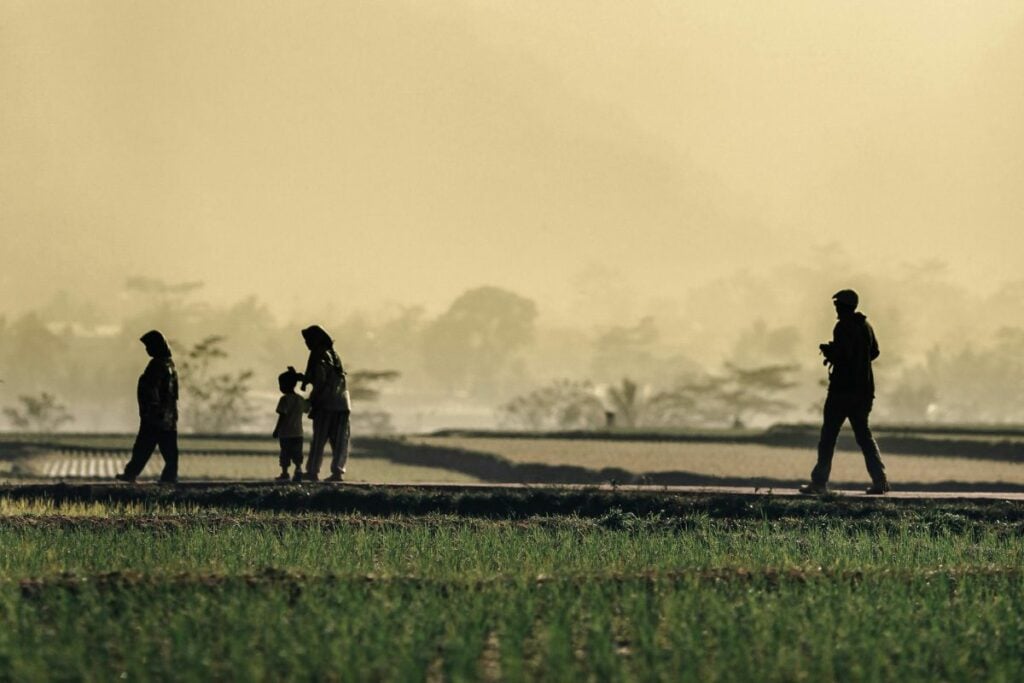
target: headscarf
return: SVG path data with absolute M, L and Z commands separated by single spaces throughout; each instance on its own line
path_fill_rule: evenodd
M 303 377 L 301 388 L 305 389 L 309 382 L 309 378 L 313 377 L 315 370 L 315 366 L 321 354 L 325 351 L 333 348 L 333 340 L 325 330 L 318 325 L 311 325 L 300 332 L 310 347 L 310 352 Z
M 163 335 L 158 330 L 151 330 L 143 335 L 140 340 L 145 346 L 150 355 L 155 358 L 170 358 L 172 355 L 169 345 Z
M 333 340 L 323 328 L 318 325 L 313 325 L 302 330 L 301 333 L 303 337 L 309 344 L 313 350 L 321 350 L 333 347 Z

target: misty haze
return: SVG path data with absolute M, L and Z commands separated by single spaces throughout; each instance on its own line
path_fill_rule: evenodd
M 182 393 L 182 431 L 264 431 L 280 370 L 304 362 L 297 330 L 315 322 L 329 330 L 363 400 L 353 416 L 356 433 L 423 432 L 449 427 L 531 429 L 762 427 L 817 420 L 826 373 L 817 350 L 832 326 L 831 293 L 853 286 L 881 340 L 875 419 L 881 423 L 1000 424 L 1021 422 L 1024 326 L 1019 312 L 1022 202 L 1024 13 L 1018 3 L 987 2 L 983 9 L 926 3 L 794 4 L 783 14 L 766 7 L 720 12 L 717 3 L 662 4 L 564 3 L 544 13 L 529 5 L 456 3 L 433 7 L 412 3 L 268 6 L 253 14 L 190 2 L 168 5 L 119 3 L 3 7 L 0 222 L 3 226 L 0 392 L 10 428 L 26 428 L 26 411 L 48 410 L 57 431 L 124 431 L 133 428 L 137 340 L 148 328 L 162 329 L 178 356 L 212 349 L 189 367 L 234 385 L 238 399 L 215 415 L 189 390 Z
M 0 681 L 854 681 L 1019 681 L 1024 637 L 1024 4 L 1021 0 L 442 0 L 0 0 Z

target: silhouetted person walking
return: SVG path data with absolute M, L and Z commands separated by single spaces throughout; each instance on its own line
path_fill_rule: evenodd
M 800 488 L 800 493 L 811 494 L 827 493 L 835 444 L 844 421 L 849 419 L 857 442 L 863 453 L 872 484 L 865 493 L 879 495 L 890 490 L 879 450 L 869 427 L 869 415 L 873 404 L 875 388 L 871 363 L 880 353 L 874 332 L 865 315 L 856 311 L 859 301 L 857 293 L 852 290 L 841 290 L 832 296 L 838 319 L 834 328 L 832 341 L 819 346 L 830 368 L 828 391 L 824 407 L 823 422 L 818 448 L 818 459 L 811 475 L 811 483 Z
M 115 476 L 120 481 L 133 482 L 144 469 L 157 445 L 165 462 L 160 481 L 164 483 L 176 483 L 178 474 L 177 417 L 178 379 L 170 348 L 160 331 L 152 330 L 140 338 L 151 358 L 143 373 L 138 380 L 137 391 L 140 419 L 140 428 L 133 447 L 132 456 L 123 473 Z
M 304 375 L 303 389 L 307 383 L 313 385 L 309 398 L 313 431 L 307 463 L 307 481 L 317 481 L 326 443 L 330 442 L 332 451 L 331 474 L 327 481 L 343 481 L 349 452 L 350 430 L 350 403 L 345 374 L 341 361 L 333 347 L 333 340 L 321 327 L 314 325 L 301 331 L 310 354 Z

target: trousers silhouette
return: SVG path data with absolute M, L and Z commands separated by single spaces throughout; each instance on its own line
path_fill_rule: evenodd
M 825 485 L 829 480 L 836 442 L 843 423 L 849 419 L 856 441 L 864 456 L 867 469 L 873 482 L 882 482 L 886 480 L 885 468 L 880 456 L 879 450 L 869 426 L 869 417 L 873 404 L 873 396 L 853 393 L 829 392 L 825 402 L 822 428 L 818 448 L 818 459 L 810 477 L 815 484 Z
M 325 446 L 329 442 L 331 446 L 332 456 L 330 467 L 332 474 L 345 474 L 349 452 L 350 432 L 350 411 L 325 411 L 318 414 L 314 411 L 313 418 L 313 431 L 307 463 L 307 473 L 315 475 L 319 474 L 322 462 Z
M 161 454 L 164 460 L 164 467 L 160 479 L 164 481 L 175 481 L 178 476 L 178 456 L 177 431 L 143 423 L 140 428 L 132 450 L 132 456 L 125 468 L 125 474 L 132 478 L 139 476 L 148 462 L 155 448 L 159 446 Z

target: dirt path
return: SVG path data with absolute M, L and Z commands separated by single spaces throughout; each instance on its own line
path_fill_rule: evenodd
M 173 487 L 145 481 L 132 485 L 106 481 L 54 484 L 50 479 L 11 481 L 0 488 L 0 496 L 4 489 L 35 489 L 45 496 L 49 488 L 56 492 L 66 492 L 71 489 L 87 489 L 94 495 L 102 495 L 105 490 L 144 489 L 189 491 L 227 487 L 254 490 L 303 488 L 314 491 L 338 487 L 366 491 L 393 491 L 456 494 L 463 492 L 594 491 L 668 494 L 682 496 L 733 496 L 741 498 L 788 497 L 813 498 L 801 495 L 796 488 L 776 488 L 713 486 L 681 486 L 534 484 L 450 483 L 445 482 L 373 483 L 362 482 L 337 484 L 325 483 L 282 484 L 263 480 L 220 480 L 184 481 Z M 859 489 L 834 489 L 828 497 L 839 498 L 954 501 L 993 500 L 1024 502 L 1024 492 L 974 491 L 893 491 L 883 496 L 869 496 Z

